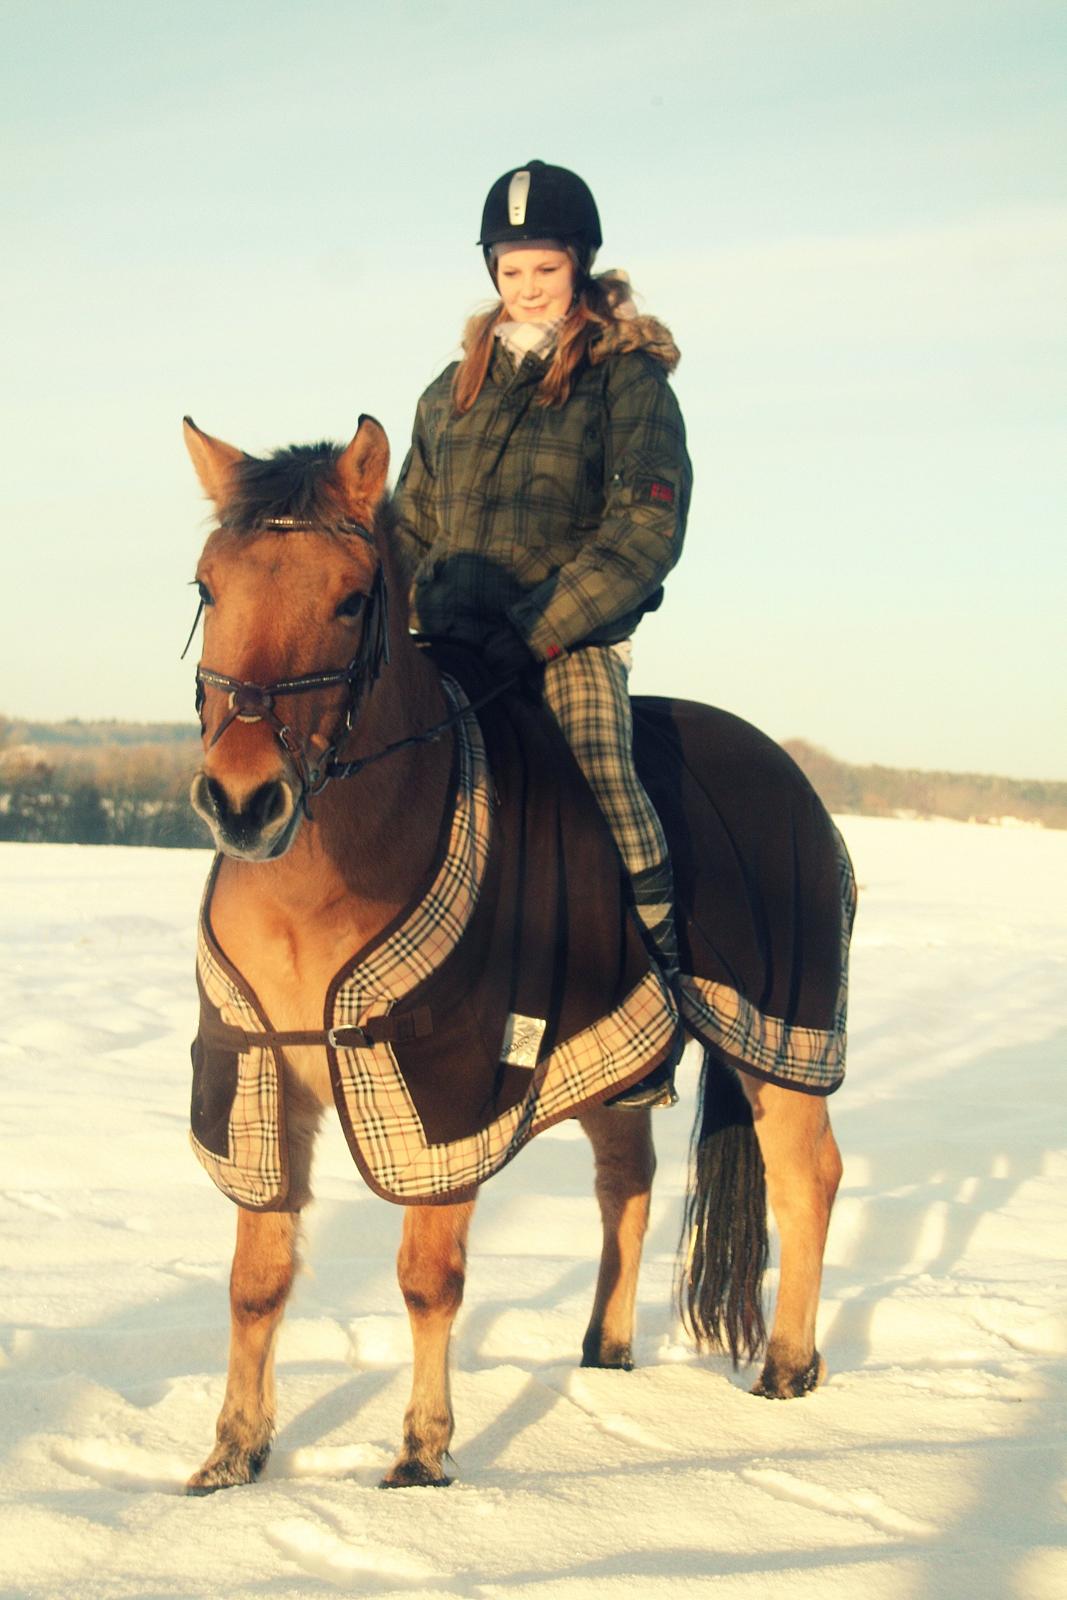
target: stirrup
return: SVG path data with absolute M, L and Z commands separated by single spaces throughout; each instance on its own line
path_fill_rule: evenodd
M 674 1074 L 678 1053 L 673 1051 L 668 1059 L 644 1078 L 604 1102 L 605 1106 L 614 1109 L 632 1109 L 637 1110 L 663 1108 L 668 1108 L 676 1104 L 679 1098 L 674 1085 Z
M 635 1110 L 669 1108 L 677 1104 L 679 1097 L 672 1082 L 655 1086 L 643 1080 L 630 1089 L 606 1101 L 605 1105 L 611 1109 Z

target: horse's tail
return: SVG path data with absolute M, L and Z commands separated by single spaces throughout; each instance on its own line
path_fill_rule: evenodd
M 762 1282 L 768 1256 L 767 1210 L 764 1166 L 754 1130 L 751 1109 L 734 1072 L 705 1050 L 690 1156 L 690 1176 L 683 1224 L 678 1292 L 682 1318 L 700 1344 L 728 1351 L 736 1367 L 742 1355 L 753 1360 L 765 1344 L 766 1330 L 762 1302 Z

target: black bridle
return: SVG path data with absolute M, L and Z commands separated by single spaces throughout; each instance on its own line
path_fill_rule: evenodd
M 514 682 L 515 673 L 493 686 L 490 691 L 426 730 L 400 739 L 369 755 L 348 761 L 337 761 L 335 752 L 353 726 L 362 702 L 390 660 L 388 629 L 388 594 L 383 565 L 379 561 L 363 611 L 363 628 L 359 649 L 345 668 L 317 671 L 263 685 L 230 677 L 199 665 L 197 669 L 195 706 L 202 734 L 206 732 L 202 715 L 207 687 L 229 693 L 229 710 L 212 736 L 209 748 L 213 748 L 235 721 L 267 723 L 292 764 L 300 784 L 300 805 L 306 817 L 311 818 L 310 802 L 331 780 L 351 778 L 368 766 L 405 748 L 435 741 L 460 720 L 497 697 Z M 324 751 L 317 761 L 313 760 L 306 744 L 277 712 L 274 699 L 343 685 L 348 688 L 345 706 Z M 316 523 L 292 517 L 277 517 L 257 523 L 257 531 L 323 531 Z M 360 524 L 346 520 L 338 531 L 358 535 L 376 548 L 373 534 Z M 202 598 L 183 655 L 188 649 L 206 603 Z

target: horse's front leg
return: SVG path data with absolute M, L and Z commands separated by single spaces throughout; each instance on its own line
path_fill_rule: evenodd
M 580 1116 L 581 1125 L 593 1145 L 595 1164 L 595 1187 L 602 1217 L 603 1243 L 594 1305 L 582 1345 L 582 1366 L 631 1369 L 635 1299 L 643 1243 L 648 1221 L 651 1188 L 655 1167 L 650 1111 L 633 1108 L 616 1109 L 599 1107 Z
M 404 1421 L 403 1448 L 396 1462 L 382 1481 L 382 1487 L 445 1486 L 451 1481 L 442 1466 L 451 1442 L 453 1426 L 448 1357 L 452 1324 L 462 1302 L 465 1283 L 466 1243 L 474 1201 L 450 1205 L 414 1206 L 406 1209 L 398 1261 L 398 1279 L 407 1306 L 413 1339 L 413 1386 Z
M 224 1403 L 217 1422 L 215 1448 L 187 1486 L 187 1493 L 200 1495 L 256 1480 L 269 1455 L 275 1409 L 273 1362 L 275 1341 L 294 1276 L 298 1219 L 295 1213 L 257 1213 L 238 1209 L 237 1240 L 230 1282 L 231 1332 L 228 1377 Z
M 772 1330 L 761 1375 L 752 1392 L 768 1398 L 793 1398 L 812 1390 L 825 1376 L 826 1366 L 815 1346 L 815 1329 L 825 1244 L 832 1206 L 842 1173 L 841 1157 L 831 1128 L 825 1099 L 756 1080 L 741 1073 L 740 1080 L 753 1112 L 754 1125 L 765 1167 L 768 1198 L 778 1228 L 780 1245 L 780 1279 Z

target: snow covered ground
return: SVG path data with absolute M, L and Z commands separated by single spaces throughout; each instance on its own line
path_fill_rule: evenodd
M 382 1493 L 373 1486 L 396 1449 L 408 1380 L 408 1330 L 392 1267 L 401 1214 L 363 1190 L 335 1127 L 323 1143 L 307 1258 L 281 1339 L 276 1453 L 261 1484 L 196 1501 L 179 1488 L 208 1449 L 224 1383 L 232 1212 L 187 1150 L 188 1041 L 193 1030 L 192 933 L 206 853 L 0 845 L 0 1596 L 280 1599 L 334 1594 L 574 1600 L 580 1597 L 738 1596 L 1060 1600 L 1067 1594 L 1064 1479 L 1067 1127 L 1063 1116 L 1067 1011 L 1067 833 L 844 818 L 862 892 L 854 958 L 850 1075 L 831 1107 L 847 1167 L 829 1244 L 820 1338 L 832 1378 L 814 1397 L 783 1405 L 752 1398 L 724 1360 L 696 1356 L 678 1331 L 669 1298 L 693 1095 L 655 1120 L 662 1161 L 640 1297 L 639 1368 L 633 1374 L 581 1372 L 575 1358 L 592 1292 L 598 1236 L 587 1146 L 571 1124 L 543 1136 L 486 1189 L 474 1224 L 468 1292 L 454 1350 L 458 1480 L 450 1490 Z

